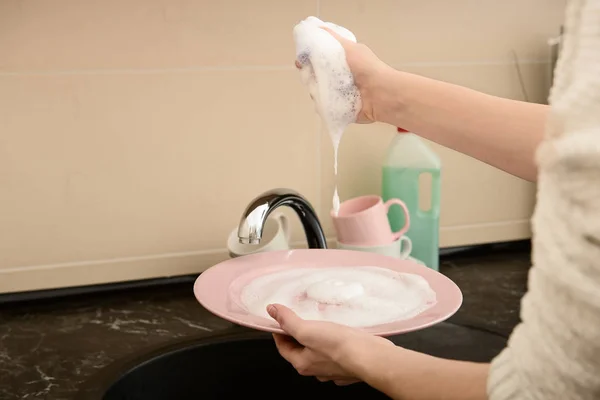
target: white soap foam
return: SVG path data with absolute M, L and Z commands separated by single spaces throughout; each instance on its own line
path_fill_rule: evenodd
M 362 107 L 360 93 L 355 85 L 353 76 L 347 63 L 344 49 L 337 40 L 321 27 L 327 27 L 346 39 L 356 42 L 356 38 L 354 34 L 345 28 L 330 22 L 325 22 L 315 17 L 311 16 L 302 21 L 294 27 L 293 33 L 296 46 L 296 58 L 301 65 L 300 74 L 302 82 L 306 85 L 315 103 L 316 110 L 323 122 L 331 138 L 334 149 L 334 171 L 336 178 L 333 206 L 336 215 L 339 209 L 339 196 L 337 200 L 337 165 L 339 144 L 347 126 L 355 121 Z
M 340 206 L 340 200 L 337 188 L 337 184 L 334 190 L 333 201 L 333 209 L 336 215 L 338 214 Z
M 256 277 L 244 287 L 241 294 L 241 302 L 251 314 L 271 319 L 266 310 L 267 305 L 274 303 L 282 304 L 292 309 L 302 318 L 309 320 L 328 321 L 354 327 L 367 327 L 412 318 L 435 304 L 436 295 L 424 278 L 415 274 L 402 273 L 379 267 L 366 266 L 362 267 L 294 268 Z

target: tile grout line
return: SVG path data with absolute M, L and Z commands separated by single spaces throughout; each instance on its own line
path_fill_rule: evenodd
M 255 71 L 259 72 L 264 71 L 290 71 L 295 69 L 294 65 L 279 66 L 275 65 L 273 66 L 236 66 L 204 67 L 175 68 L 137 69 L 112 69 L 68 70 L 41 70 L 19 71 L 0 71 L 0 76 L 35 76 L 58 75 L 119 75 L 152 74 L 185 73 L 212 72 L 234 72 Z
M 430 61 L 432 62 L 424 61 L 418 61 L 392 64 L 395 68 L 410 67 L 452 67 L 475 66 L 514 66 L 514 62 L 510 61 L 492 60 L 483 60 L 479 61 Z M 533 65 L 548 64 L 548 60 L 538 59 L 525 59 L 520 61 L 520 65 Z
M 0 77 L 15 76 L 49 76 L 72 75 L 119 75 L 152 74 L 185 73 L 218 72 L 235 72 L 254 71 L 258 72 L 269 71 L 290 71 L 294 69 L 294 66 L 275 66 L 233 66 L 211 67 L 170 68 L 142 69 L 96 69 L 84 70 L 50 70 L 0 71 Z M 457 61 L 423 62 L 411 62 L 392 64 L 395 68 L 401 69 L 408 67 L 450 67 L 454 68 L 458 67 L 481 66 L 512 66 L 515 64 L 510 61 L 497 61 L 490 60 L 486 61 Z M 521 65 L 539 65 L 548 64 L 547 60 L 541 60 L 532 59 L 519 61 Z
M 28 271 L 48 270 L 64 268 L 111 264 L 117 264 L 148 261 L 159 260 L 166 260 L 176 258 L 198 257 L 220 255 L 228 255 L 230 251 L 226 248 L 211 249 L 192 251 L 154 254 L 139 256 L 120 257 L 103 259 L 85 260 L 69 262 L 46 264 L 29 265 L 0 268 L 0 275 L 8 273 L 18 273 Z M 293 249 L 306 247 L 304 240 L 298 241 L 290 241 L 289 245 Z M 327 236 L 325 240 L 335 242 L 335 236 Z
M 322 183 L 323 181 L 322 176 L 323 172 L 322 167 L 322 125 L 319 117 L 316 118 L 317 124 L 316 130 L 317 136 L 317 197 L 316 201 L 317 215 L 319 215 L 322 211 L 322 198 L 323 192 Z
M 476 228 L 487 227 L 499 227 L 508 226 L 516 224 L 526 223 L 530 225 L 531 221 L 530 217 L 525 219 L 519 219 L 502 221 L 490 222 L 476 223 L 456 225 L 440 226 L 440 232 L 443 232 L 459 230 Z
M 315 128 L 316 136 L 316 183 L 316 198 L 314 202 L 315 210 L 318 216 L 321 217 L 320 215 L 322 211 L 322 196 L 323 192 L 322 183 L 322 141 L 321 137 L 322 135 L 322 130 L 320 118 L 317 116 L 315 119 L 316 124 Z M 315 16 L 320 19 L 320 11 L 321 5 L 320 0 L 316 0 L 316 5 Z
M 168 259 L 228 254 L 227 248 L 215 248 L 210 249 L 191 251 L 163 253 L 138 256 L 115 257 L 103 259 L 87 260 L 49 264 L 16 266 L 0 268 L 0 276 L 7 273 L 22 272 L 36 270 L 45 270 L 74 267 L 134 262 L 158 260 L 163 260 Z M 532 221 L 528 218 L 524 219 L 519 219 L 503 221 L 481 223 L 444 226 L 440 226 L 440 233 L 457 230 L 487 227 L 497 227 L 508 226 L 516 224 L 528 224 Z M 304 241 L 292 241 L 290 244 L 292 248 L 301 248 L 305 245 Z M 335 236 L 326 236 L 326 241 L 336 242 Z
M 218 249 L 210 249 L 193 251 L 153 254 L 140 256 L 118 257 L 102 259 L 88 260 L 82 260 L 78 261 L 57 263 L 19 266 L 7 267 L 0 268 L 0 274 L 14 272 L 20 272 L 30 270 L 42 270 L 73 267 L 109 264 L 123 263 L 145 261 L 165 259 L 190 257 L 199 256 L 208 256 L 228 251 L 225 247 Z

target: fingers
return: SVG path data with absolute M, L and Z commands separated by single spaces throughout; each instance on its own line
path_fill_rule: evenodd
M 334 383 L 338 386 L 346 386 L 360 382 L 357 380 L 341 379 L 339 380 L 334 380 Z
M 285 353 L 287 354 L 292 352 L 301 350 L 304 347 L 291 337 L 286 335 L 277 334 L 273 334 L 274 341 L 279 352 Z
M 304 347 L 301 345 L 291 337 L 286 335 L 273 334 L 276 346 L 281 356 L 294 367 L 299 374 L 305 376 L 312 376 L 307 367 L 311 364 L 307 362 L 306 357 L 303 353 Z
M 342 44 L 346 43 L 344 42 L 348 39 L 344 38 L 337 33 L 328 27 L 322 26 L 320 28 L 326 31 L 330 34 L 337 40 Z
M 345 378 L 343 377 L 328 377 L 318 376 L 315 378 L 321 382 L 327 382 L 332 381 L 338 386 L 345 386 L 360 382 L 358 380 Z
M 276 346 L 281 356 L 293 366 L 300 375 L 305 376 L 315 376 L 311 371 L 311 367 L 312 363 L 309 356 L 305 353 L 306 348 L 299 343 L 291 336 L 277 334 L 273 334 Z
M 298 364 L 301 357 L 301 352 L 303 348 L 300 344 L 291 337 L 286 335 L 273 334 L 274 341 L 277 349 L 281 356 L 295 368 Z
M 299 317 L 290 309 L 282 305 L 278 304 L 272 304 L 267 307 L 267 311 L 271 317 L 275 319 L 283 330 L 290 335 L 301 341 L 302 340 L 298 336 L 301 326 L 304 321 Z

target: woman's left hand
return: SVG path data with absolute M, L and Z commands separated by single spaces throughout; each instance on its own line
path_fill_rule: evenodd
M 287 307 L 280 305 L 269 305 L 266 310 L 279 324 L 281 329 L 291 336 L 277 334 L 273 334 L 279 353 L 303 376 L 314 376 L 322 382 L 333 381 L 339 385 L 346 385 L 361 381 L 355 367 L 363 355 L 375 346 L 388 345 L 395 346 L 388 340 L 370 335 L 360 330 L 328 322 L 303 320 Z

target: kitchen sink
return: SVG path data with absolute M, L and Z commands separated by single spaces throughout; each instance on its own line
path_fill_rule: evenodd
M 356 399 L 384 399 L 388 397 L 361 383 L 340 387 L 332 383 L 321 383 L 313 377 L 301 377 L 277 352 L 270 334 L 237 328 L 231 331 L 175 342 L 145 351 L 109 365 L 83 385 L 76 399 L 81 400 L 178 400 L 249 399 L 259 396 L 263 400 L 275 399 L 338 398 L 347 400 Z M 423 330 L 388 338 L 398 345 L 440 357 L 479 362 L 487 362 L 499 353 L 506 343 L 505 337 L 490 332 L 450 323 L 442 323 Z

